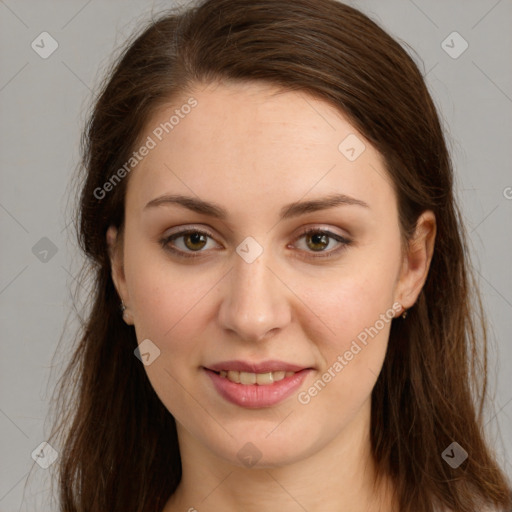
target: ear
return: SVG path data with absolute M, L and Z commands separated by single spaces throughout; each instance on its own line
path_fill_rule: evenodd
M 111 274 L 114 285 L 120 298 L 126 307 L 125 311 L 123 313 L 123 317 L 126 323 L 133 324 L 129 307 L 130 301 L 125 278 L 123 258 L 123 248 L 122 237 L 114 226 L 110 226 L 107 231 L 106 238 L 111 267 Z
M 417 221 L 414 235 L 409 242 L 405 252 L 395 294 L 397 301 L 401 303 L 405 310 L 414 305 L 427 278 L 428 273 L 434 250 L 436 231 L 436 221 L 434 213 L 429 209 L 421 214 Z

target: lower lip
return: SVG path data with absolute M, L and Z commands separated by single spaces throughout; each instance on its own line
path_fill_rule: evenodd
M 230 402 L 239 406 L 247 408 L 260 408 L 269 407 L 277 404 L 284 400 L 300 388 L 311 369 L 305 369 L 270 385 L 244 385 L 233 382 L 208 369 L 204 369 L 212 381 L 218 393 L 224 398 Z

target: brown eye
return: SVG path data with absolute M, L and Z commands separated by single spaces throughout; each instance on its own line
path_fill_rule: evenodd
M 161 246 L 166 250 L 180 257 L 187 258 L 199 257 L 208 252 L 207 247 L 209 239 L 213 240 L 213 236 L 208 232 L 196 229 L 189 229 L 177 232 L 164 238 L 160 241 Z M 305 239 L 306 248 L 301 250 L 309 254 L 314 253 L 313 257 L 328 257 L 335 256 L 341 251 L 351 244 L 352 242 L 344 237 L 328 230 L 324 230 L 316 228 L 310 229 L 304 231 L 296 240 Z M 336 247 L 326 251 L 332 241 Z
M 185 242 L 186 247 L 194 251 L 202 249 L 205 246 L 207 237 L 203 233 L 196 232 L 182 235 Z
M 305 244 L 307 248 L 305 251 L 308 252 L 318 253 L 319 254 L 312 257 L 329 257 L 337 255 L 342 250 L 349 246 L 352 242 L 344 237 L 330 231 L 316 228 L 311 228 L 302 232 L 302 234 L 295 240 L 305 239 Z M 338 247 L 327 251 L 326 249 L 332 241 L 337 242 Z
M 311 234 L 307 234 L 306 237 L 307 243 L 310 248 L 315 251 L 322 250 L 326 248 L 329 244 L 329 236 L 324 234 L 318 233 Z M 308 244 L 311 240 L 311 245 Z
M 166 250 L 183 257 L 200 257 L 208 243 L 208 239 L 213 239 L 211 234 L 207 232 L 195 229 L 190 229 L 178 232 L 164 238 L 160 242 L 161 246 Z

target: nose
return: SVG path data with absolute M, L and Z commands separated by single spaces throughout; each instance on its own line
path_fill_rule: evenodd
M 275 335 L 291 321 L 291 311 L 290 290 L 283 282 L 277 272 L 272 269 L 272 264 L 265 251 L 254 261 L 249 263 L 235 253 L 234 267 L 223 282 L 222 301 L 218 315 L 218 319 L 222 328 L 236 334 L 237 338 L 248 341 L 262 341 Z

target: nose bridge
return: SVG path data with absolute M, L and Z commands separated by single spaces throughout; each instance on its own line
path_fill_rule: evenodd
M 271 250 L 264 250 L 253 260 L 254 251 L 259 252 L 253 241 L 249 240 L 247 245 L 241 243 L 234 258 L 234 267 L 227 280 L 219 313 L 219 319 L 222 328 L 236 332 L 239 338 L 248 340 L 257 341 L 265 337 L 267 333 L 276 329 L 283 328 L 290 319 L 289 305 L 286 298 L 285 287 L 270 268 L 273 268 Z

